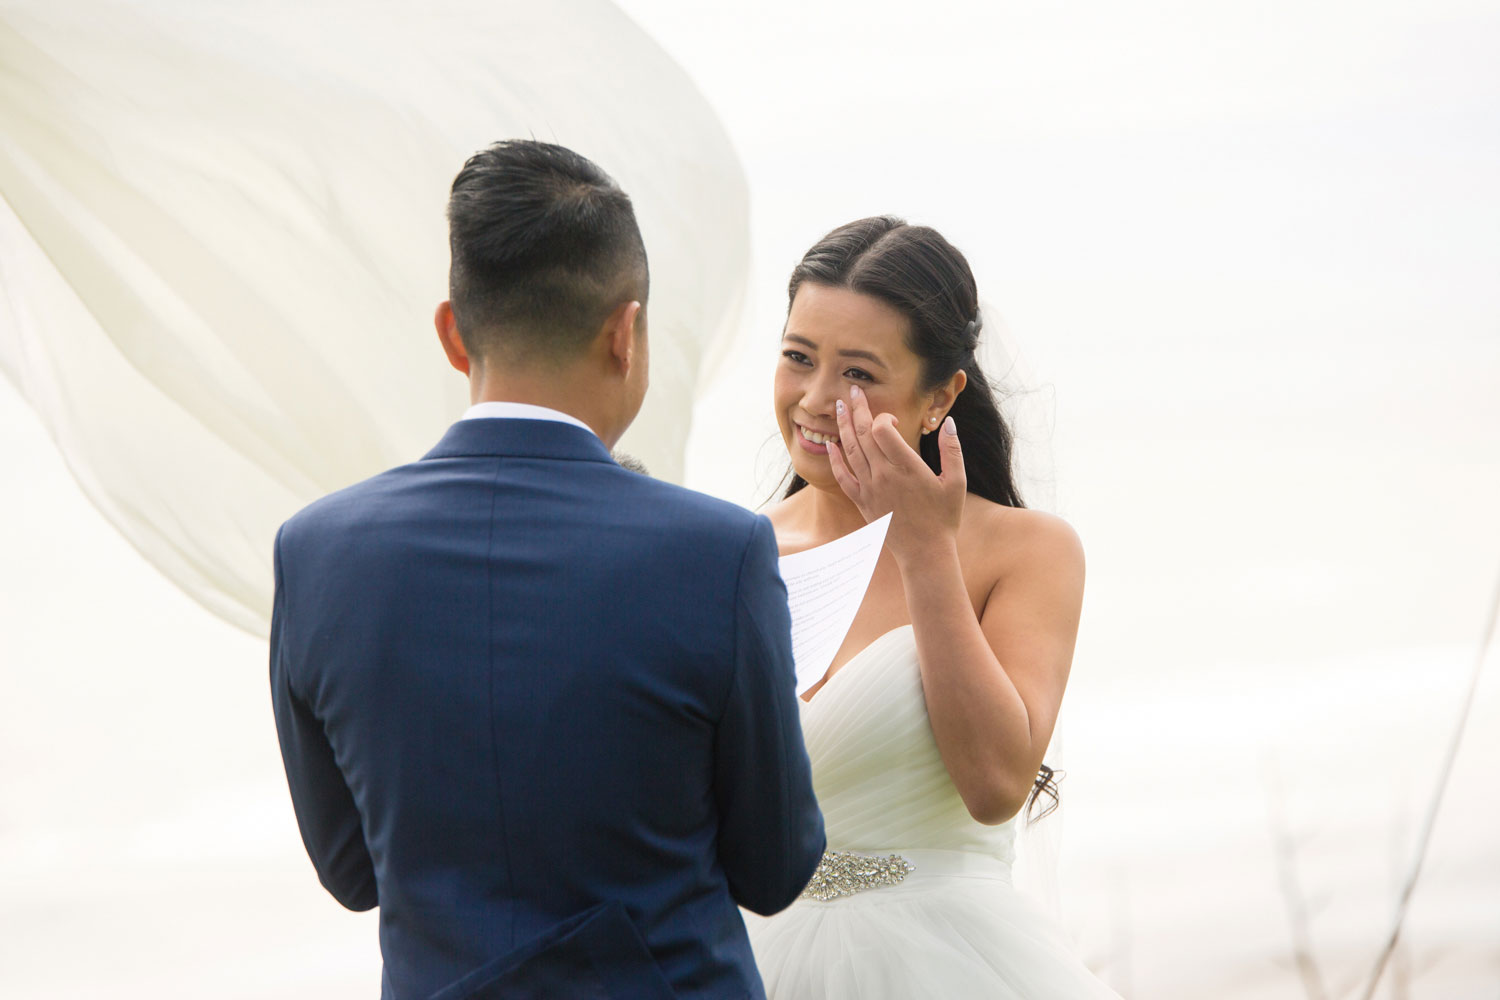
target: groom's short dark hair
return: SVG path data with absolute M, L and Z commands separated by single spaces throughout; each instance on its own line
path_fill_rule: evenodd
M 449 298 L 465 348 L 473 357 L 495 356 L 510 362 L 561 361 L 578 354 L 620 302 L 645 301 L 649 282 L 645 250 L 629 196 L 593 162 L 568 148 L 532 140 L 505 140 L 471 156 L 454 180 L 448 205 L 451 258 Z

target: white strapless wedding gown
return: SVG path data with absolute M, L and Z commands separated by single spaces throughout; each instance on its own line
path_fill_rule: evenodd
M 883 635 L 839 670 L 800 711 L 816 794 L 825 818 L 829 851 L 904 858 L 911 870 L 899 881 L 824 899 L 804 897 L 770 919 L 745 912 L 750 939 L 770 1000 L 890 1000 L 988 998 L 999 1000 L 1118 1000 L 1118 996 L 1092 975 L 1051 920 L 1011 886 L 1016 821 L 996 826 L 981 825 L 970 817 L 940 758 L 925 707 L 913 630 L 908 624 Z M 880 881 L 854 872 L 852 882 Z

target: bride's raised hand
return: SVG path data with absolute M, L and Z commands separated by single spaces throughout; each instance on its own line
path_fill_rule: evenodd
M 859 386 L 851 386 L 849 403 L 839 400 L 835 409 L 840 438 L 827 449 L 834 477 L 868 522 L 892 512 L 893 518 L 885 543 L 898 558 L 926 551 L 932 545 L 956 539 L 967 489 L 962 451 L 952 416 L 946 417 L 939 432 L 941 475 L 935 475 L 920 456 L 899 433 L 897 417 L 889 413 L 873 414 Z

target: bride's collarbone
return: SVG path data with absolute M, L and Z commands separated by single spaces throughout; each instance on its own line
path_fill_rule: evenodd
M 960 571 L 976 617 L 981 615 L 991 592 L 1010 568 L 1012 549 L 1027 546 L 1027 539 L 1056 518 L 1038 511 L 1003 506 L 970 494 L 959 531 Z M 893 630 L 913 624 L 900 570 L 889 548 L 881 553 L 863 602 L 827 673 L 814 691 L 872 643 Z M 778 546 L 783 555 L 802 551 L 833 540 L 817 536 L 793 516 L 795 504 L 781 503 L 768 512 L 777 534 Z
M 872 585 L 853 621 L 843 643 L 833 659 L 831 671 L 839 668 L 880 637 L 893 630 L 911 624 L 911 618 L 905 601 L 904 592 L 898 590 L 894 595 L 876 593 L 873 579 Z
M 844 640 L 823 677 L 801 697 L 806 701 L 814 699 L 831 680 L 850 663 L 860 657 L 866 650 L 889 634 L 913 624 L 899 567 L 889 550 L 884 550 L 878 560 L 865 596 Z M 982 613 L 984 600 L 994 582 L 983 578 L 983 570 L 975 573 L 970 560 L 961 560 L 960 568 L 976 617 Z M 789 543 L 784 550 L 793 551 Z
M 891 551 L 887 549 L 880 554 L 864 597 L 842 645 L 836 654 L 829 675 L 880 637 L 896 629 L 913 624 L 901 571 Z M 988 575 L 991 569 L 984 561 L 961 557 L 960 568 L 971 605 L 977 617 L 982 611 L 985 600 L 995 581 Z

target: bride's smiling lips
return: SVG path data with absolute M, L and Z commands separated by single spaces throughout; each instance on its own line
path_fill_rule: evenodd
M 793 420 L 793 425 L 796 431 L 795 438 L 804 451 L 812 454 L 827 455 L 827 442 L 838 442 L 837 432 L 827 433 L 813 430 Z

